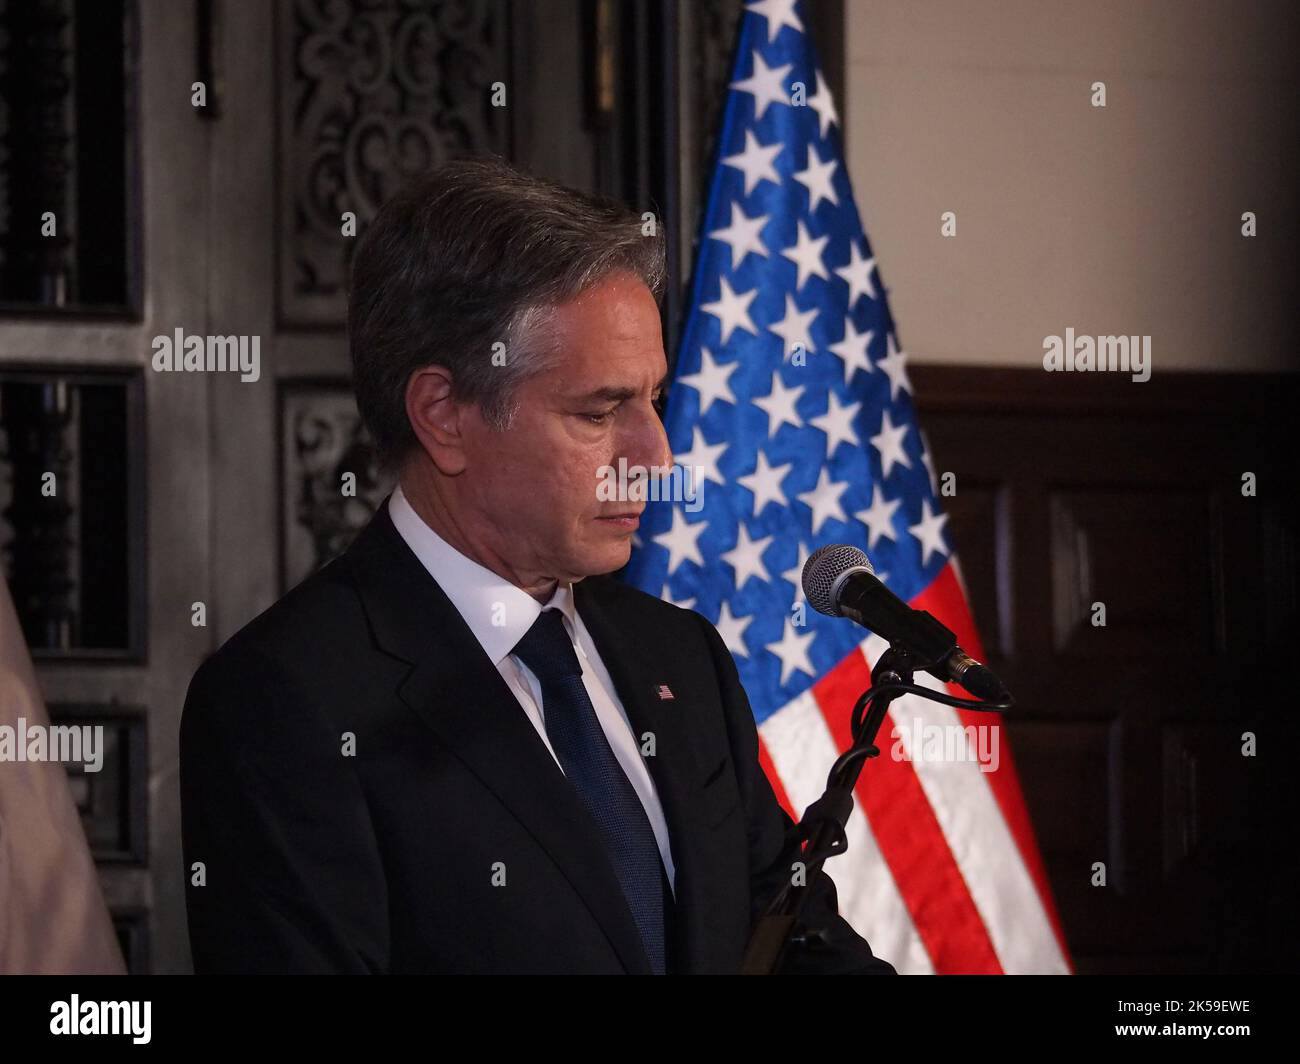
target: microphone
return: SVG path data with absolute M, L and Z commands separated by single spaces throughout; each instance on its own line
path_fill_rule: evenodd
M 829 616 L 844 616 L 873 631 L 894 646 L 919 660 L 921 668 L 942 681 L 957 683 L 983 701 L 1010 702 L 1010 695 L 995 674 L 957 645 L 955 634 L 926 611 L 916 610 L 895 595 L 876 576 L 866 553 L 851 545 L 833 544 L 819 548 L 807 560 L 801 577 L 804 594 L 815 610 Z

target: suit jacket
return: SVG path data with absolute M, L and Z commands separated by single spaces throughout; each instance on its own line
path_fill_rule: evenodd
M 470 629 L 394 528 L 384 504 L 350 548 L 241 630 L 199 668 L 190 685 L 180 729 L 180 777 L 189 933 L 196 972 L 475 973 L 649 973 L 649 963 L 594 823 Z M 708 620 L 604 576 L 577 582 L 574 598 L 639 737 L 654 733 L 650 770 L 667 818 L 676 872 L 676 898 L 668 925 L 670 972 L 729 973 L 738 970 L 754 918 L 786 878 L 797 851 L 795 831 L 759 766 L 756 725 L 729 652 Z M 894 973 L 838 914 L 834 884 L 823 872 L 809 895 L 808 914 L 829 921 L 828 943 L 790 953 L 783 972 Z

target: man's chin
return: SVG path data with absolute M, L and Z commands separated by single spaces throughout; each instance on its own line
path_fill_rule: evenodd
M 581 572 L 585 575 L 592 576 L 601 575 L 617 571 L 627 565 L 632 549 L 630 535 L 623 543 L 606 543 L 585 553 L 581 560 Z

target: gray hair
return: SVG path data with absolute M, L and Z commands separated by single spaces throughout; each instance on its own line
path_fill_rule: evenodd
M 474 155 L 450 161 L 414 182 L 383 205 L 360 239 L 352 262 L 348 312 L 348 331 L 357 404 L 385 467 L 395 468 L 417 443 L 405 412 L 405 389 L 413 372 L 436 363 L 450 370 L 454 398 L 478 403 L 487 422 L 498 430 L 508 427 L 517 409 L 513 394 L 522 381 L 546 368 L 555 355 L 550 329 L 555 308 L 617 271 L 629 271 L 644 281 L 658 302 L 662 297 L 666 271 L 664 237 L 657 221 L 648 235 L 641 216 L 619 202 L 527 175 L 495 155 Z M 494 344 L 504 343 L 505 364 L 494 364 Z

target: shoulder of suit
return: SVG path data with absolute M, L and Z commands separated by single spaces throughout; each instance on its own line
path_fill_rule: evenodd
M 345 553 L 304 579 L 229 637 L 204 664 L 205 671 L 251 668 L 259 662 L 299 663 L 306 664 L 335 652 L 337 647 L 355 645 L 358 634 L 366 630 L 364 612 L 349 571 Z
M 602 601 L 621 611 L 633 613 L 657 623 L 679 624 L 694 629 L 698 627 L 702 619 L 702 615 L 659 598 L 621 580 L 615 576 L 607 574 L 585 578 L 584 582 L 590 585 L 591 592 Z

